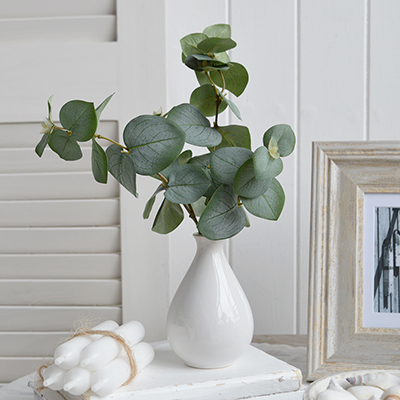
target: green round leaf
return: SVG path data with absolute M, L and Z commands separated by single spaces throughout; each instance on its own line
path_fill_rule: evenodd
M 162 234 L 167 234 L 171 232 L 178 227 L 184 218 L 184 215 L 181 206 L 178 204 L 172 203 L 166 199 L 164 199 L 158 211 L 156 216 L 152 227 L 152 231 Z
M 49 142 L 50 138 L 50 132 L 49 132 L 45 134 L 44 133 L 41 139 L 35 148 L 35 151 L 38 156 L 41 157 L 45 149 Z
M 202 51 L 198 49 L 197 45 L 202 41 L 208 37 L 203 33 L 194 33 L 186 36 L 181 39 L 180 42 L 182 50 L 184 57 L 185 58 L 193 54 L 202 53 Z
M 172 108 L 167 117 L 181 127 L 186 134 L 186 141 L 187 143 L 199 146 L 216 146 L 221 142 L 222 138 L 221 134 L 214 128 L 210 127 L 210 122 L 196 107 L 190 104 L 182 104 Z
M 91 139 L 97 130 L 97 117 L 95 108 L 93 103 L 91 103 L 79 100 L 72 100 L 63 105 L 59 114 L 61 125 L 66 129 L 72 132 L 74 139 L 78 141 L 87 141 Z
M 236 175 L 234 179 L 234 192 L 238 195 L 250 198 L 256 197 L 266 192 L 271 183 L 271 179 L 256 179 L 254 171 L 253 160 L 249 159 L 239 168 Z
M 165 188 L 163 185 L 159 185 L 155 192 L 153 194 L 147 202 L 145 206 L 145 208 L 143 212 L 143 219 L 148 219 L 149 217 L 156 198 L 157 194 L 165 190 Z
M 132 160 L 129 155 L 125 152 L 123 152 L 120 146 L 113 144 L 107 148 L 106 153 L 108 164 L 108 170 L 120 184 L 136 197 L 138 196 L 136 190 L 136 173 L 134 165 Z
M 222 136 L 222 140 L 220 144 L 215 148 L 217 149 L 225 147 L 242 147 L 251 150 L 251 138 L 249 130 L 247 127 L 238 125 L 230 125 L 223 127 L 218 127 L 218 130 Z
M 283 161 L 279 158 L 272 158 L 268 150 L 265 146 L 261 146 L 255 150 L 253 157 L 253 162 L 255 177 L 258 179 L 267 179 L 274 178 L 282 172 L 283 168 Z
M 229 185 L 233 185 L 234 178 L 240 166 L 246 161 L 253 156 L 252 151 L 245 148 L 239 147 L 224 147 L 226 148 L 221 148 L 211 153 L 210 158 L 210 170 L 213 177 L 219 182 Z
M 229 69 L 221 71 L 224 78 L 225 84 L 225 88 L 232 93 L 238 98 L 243 92 L 248 84 L 249 78 L 248 72 L 244 66 L 238 63 L 230 62 L 229 65 Z M 221 77 L 218 71 L 210 71 L 211 78 L 215 84 L 222 88 L 223 84 Z
M 50 137 L 49 144 L 50 148 L 56 153 L 63 159 L 68 161 L 72 161 L 80 159 L 82 157 L 82 153 L 79 145 L 75 139 L 72 135 L 68 134 L 64 131 L 58 130 L 54 130 Z
M 226 185 L 222 185 L 217 189 L 200 217 L 197 227 L 200 233 L 209 239 L 214 240 L 225 239 L 233 236 L 240 232 L 245 226 L 246 222 L 246 218 L 244 210 L 238 206 L 238 201 L 237 197 L 233 192 L 232 187 Z
M 92 170 L 95 180 L 100 183 L 107 183 L 108 173 L 107 157 L 105 152 L 102 147 L 98 144 L 94 138 L 92 140 L 92 153 L 91 160 Z
M 183 152 L 175 159 L 175 161 L 166 168 L 164 170 L 160 171 L 160 174 L 167 179 L 168 179 L 171 172 L 177 166 L 186 164 L 191 158 L 192 156 L 192 152 L 191 150 L 187 150 Z M 156 175 L 152 176 L 157 179 L 161 179 Z
M 204 194 L 204 197 L 209 198 L 211 198 L 213 194 L 220 185 L 221 187 L 221 183 L 216 181 L 211 174 L 210 167 L 210 158 L 211 154 L 210 153 L 199 156 L 193 157 L 189 162 L 189 164 L 196 165 L 200 167 L 204 171 L 208 178 L 211 184 L 207 190 Z
M 215 115 L 216 111 L 216 103 L 217 97 L 214 89 L 211 84 L 206 84 L 208 85 L 203 85 L 199 87 L 192 92 L 190 100 L 190 104 L 194 105 L 196 107 L 207 117 Z M 219 107 L 219 113 L 223 112 L 228 105 L 224 100 Z
M 266 192 L 258 197 L 249 199 L 250 198 L 241 197 L 243 204 L 248 211 L 252 214 L 258 217 L 270 220 L 277 220 L 282 212 L 285 201 L 285 194 L 283 189 L 279 182 L 274 178 L 272 181 L 270 186 Z
M 229 65 L 227 64 L 212 58 L 206 55 L 200 54 L 194 54 L 185 58 L 184 62 L 186 66 L 196 71 L 204 71 L 221 70 L 225 70 L 229 69 Z
M 176 124 L 171 120 L 157 116 L 149 115 L 142 115 L 132 120 L 126 125 L 123 135 L 124 141 L 130 152 L 137 173 L 144 175 L 150 175 L 155 174 L 163 170 L 175 160 L 179 155 L 185 143 L 185 132 Z
M 236 47 L 236 42 L 229 38 L 224 38 L 213 37 L 205 39 L 203 41 L 199 42 L 197 46 L 199 50 L 200 50 L 204 53 L 208 54 L 210 53 L 212 54 L 224 52 Z
M 174 168 L 170 175 L 167 189 L 164 196 L 170 201 L 174 203 L 185 204 L 189 204 L 198 200 L 205 192 L 210 185 L 210 181 L 204 171 L 198 166 L 191 164 L 187 164 Z
M 296 140 L 295 135 L 292 129 L 289 125 L 284 124 L 280 124 L 272 127 L 267 130 L 264 135 L 263 140 L 264 146 L 268 147 L 271 137 L 272 137 L 277 141 L 278 147 L 278 152 L 281 157 L 289 156 L 293 151 L 295 146 Z
M 241 120 L 241 117 L 240 112 L 236 105 L 224 95 L 221 92 L 220 94 L 221 98 L 226 102 L 231 110 L 237 118 Z
M 113 96 L 115 94 L 113 93 L 104 100 L 96 109 L 96 113 L 98 121 L 100 120 L 101 113 L 102 113 L 104 109 L 107 105 Z
M 229 24 L 216 24 L 208 27 L 204 29 L 203 33 L 209 37 L 213 37 L 230 38 L 231 36 L 231 28 Z

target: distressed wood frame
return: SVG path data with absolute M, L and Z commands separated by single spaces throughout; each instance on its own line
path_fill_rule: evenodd
M 400 328 L 363 328 L 363 242 L 364 194 L 369 193 L 400 193 L 400 142 L 370 142 L 313 142 L 313 149 L 310 260 L 307 380 L 311 381 L 329 374 L 363 369 L 400 368 Z

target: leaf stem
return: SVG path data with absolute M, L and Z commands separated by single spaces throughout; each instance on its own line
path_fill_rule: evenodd
M 225 79 L 221 71 L 222 70 L 218 70 L 218 72 L 221 78 L 222 82 L 222 92 L 221 90 L 222 94 L 225 90 L 225 85 L 226 87 L 225 80 Z
M 168 188 L 168 180 L 160 173 L 155 174 L 159 177 L 162 182 L 161 184 L 164 188 Z
M 101 139 L 107 140 L 108 141 L 120 147 L 124 150 L 129 154 L 130 152 L 130 150 L 126 147 L 113 140 L 106 137 L 104 137 L 100 135 L 94 135 L 94 137 Z
M 190 218 L 194 221 L 194 222 L 197 227 L 198 222 L 195 213 L 191 204 L 183 204 L 188 213 Z
M 213 86 L 216 93 L 216 110 L 214 124 L 213 122 L 214 128 L 218 128 L 218 115 L 219 107 L 222 101 L 220 94 L 216 85 L 211 78 L 207 70 L 205 73 L 207 77 Z M 225 87 L 225 81 L 223 77 L 222 76 L 223 82 L 223 91 Z

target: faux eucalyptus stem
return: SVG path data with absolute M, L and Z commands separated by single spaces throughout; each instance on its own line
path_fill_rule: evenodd
M 247 69 L 241 64 L 231 61 L 227 51 L 236 47 L 236 42 L 231 39 L 231 27 L 225 23 L 206 27 L 203 32 L 189 34 L 180 40 L 184 64 L 195 72 L 199 85 L 190 95 L 190 102 L 177 105 L 164 114 L 160 111 L 134 117 L 123 129 L 123 145 L 96 133 L 102 113 L 113 95 L 108 96 L 97 108 L 94 103 L 81 100 L 71 100 L 63 105 L 59 113 L 60 126 L 55 125 L 52 118 L 52 96 L 48 101 L 48 115 L 43 124 L 42 136 L 34 151 L 41 157 L 47 145 L 64 160 L 71 161 L 79 160 L 83 155 L 80 142 L 92 142 L 91 162 L 93 175 L 97 182 L 105 184 L 108 180 L 109 173 L 132 194 L 137 197 L 136 178 L 138 174 L 158 179 L 159 185 L 144 207 L 143 218 L 149 218 L 158 195 L 162 194 L 163 199 L 154 219 L 152 230 L 157 233 L 168 234 L 178 227 L 184 218 L 185 210 L 196 225 L 198 232 L 211 240 L 226 239 L 239 233 L 249 222 L 246 212 L 263 219 L 277 220 L 282 211 L 285 200 L 284 190 L 276 178 L 283 170 L 282 158 L 290 155 L 295 146 L 295 136 L 290 126 L 283 124 L 273 126 L 265 131 L 261 145 L 252 152 L 250 131 L 246 126 L 237 124 L 222 126 L 218 124 L 219 114 L 228 109 L 241 121 L 241 114 L 234 102 L 244 91 L 249 81 Z M 184 149 L 185 143 L 205 150 L 199 155 L 194 155 L 190 149 Z M 103 139 L 111 143 L 105 150 L 95 139 Z M 213 125 L 207 117 L 214 118 Z
M 109 138 L 102 136 L 98 134 L 97 133 L 94 137 L 108 141 L 120 147 L 124 150 L 125 150 L 128 155 L 130 151 L 128 148 L 113 140 Z

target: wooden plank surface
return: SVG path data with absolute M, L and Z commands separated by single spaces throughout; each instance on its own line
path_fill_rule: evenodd
M 0 332 L 0 351 L 1 357 L 35 357 L 52 356 L 56 347 L 64 340 L 71 336 L 72 332 L 72 328 L 66 332 Z
M 0 175 L 0 200 L 37 200 L 60 199 L 111 198 L 116 198 L 119 194 L 119 184 L 115 179 L 111 178 L 106 185 L 100 184 L 95 181 L 91 172 L 81 172 L 77 173 L 61 173 L 21 174 L 6 174 Z
M 116 37 L 116 17 L 111 15 L 91 16 L 86 16 L 47 18 L 0 19 L 0 43 L 14 43 L 18 42 L 25 43 L 48 43 L 77 42 L 81 41 L 88 42 L 108 42 L 115 41 Z
M 55 110 L 59 110 L 66 101 L 77 98 L 88 101 L 94 101 L 97 107 L 105 98 L 116 91 L 117 83 L 117 72 L 118 51 L 116 42 L 102 43 L 92 43 L 79 42 L 75 43 L 64 43 L 62 47 L 62 56 L 53 58 L 48 63 L 49 47 L 47 43 L 21 44 L 16 43 L 0 44 L 0 52 L 3 56 L 3 61 L 0 65 L 0 85 L 2 89 L 0 100 L 8 105 L 0 109 L 0 122 L 5 123 L 14 122 L 33 122 L 39 120 L 47 115 L 47 99 L 54 93 L 53 103 Z M 108 106 L 102 115 L 104 119 L 117 119 L 118 113 L 117 96 Z M 69 63 L 64 60 L 74 60 Z
M 85 280 L 55 280 L 51 279 L 39 280 L 15 279 L 0 279 L 0 304 L 7 306 L 21 306 L 25 305 L 34 306 L 112 306 L 121 304 L 121 280 L 101 280 L 97 279 Z
M 120 306 L 106 307 L 108 306 L 88 307 L 71 306 L 59 307 L 55 306 L 51 307 L 39 306 L 0 306 L 0 331 L 43 332 L 71 331 L 75 326 L 79 326 L 85 323 L 85 321 L 101 321 L 110 319 L 115 321 L 120 324 L 122 319 L 122 312 Z
M 115 253 L 120 251 L 120 229 L 117 227 L 83 227 L 77 228 L 68 227 L 64 228 L 0 228 L 0 254 L 15 253 L 34 253 L 48 253 L 52 254 L 63 253 L 94 253 L 98 252 Z
M 30 227 L 85 226 L 98 226 L 119 225 L 120 220 L 119 211 L 119 199 L 86 199 L 82 200 L 56 200 L 52 201 L 42 200 L 37 201 L 33 200 L 27 201 L 0 201 L 0 227 Z
M 22 18 L 69 16 L 110 15 L 115 14 L 115 0 L 86 0 L 83 2 L 80 0 L 69 0 L 66 4 L 66 2 L 50 0 L 35 0 L 35 2 L 20 0 L 14 0 L 10 2 L 7 0 L 0 0 L 0 18 Z
M 121 270 L 120 265 L 122 256 L 118 253 L 110 254 L 101 253 L 75 254 L 60 253 L 58 254 L 0 254 L 0 278 L 3 279 L 101 279 L 117 279 L 121 277 Z

